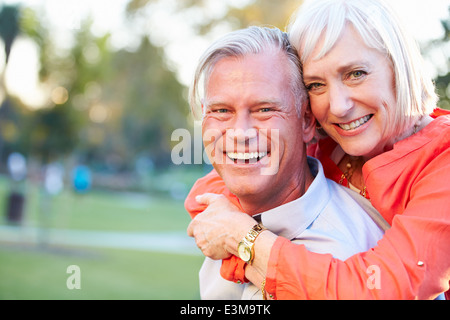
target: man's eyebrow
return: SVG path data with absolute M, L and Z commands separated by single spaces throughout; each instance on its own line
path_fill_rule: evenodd
M 203 104 L 206 109 L 217 108 L 226 108 L 230 107 L 229 104 L 226 103 L 222 101 L 207 101 L 209 100 L 203 102 L 205 103 Z
M 276 106 L 281 107 L 283 106 L 282 102 L 276 99 L 262 99 L 264 100 L 259 100 L 252 102 L 249 106 L 250 108 L 259 106 L 268 105 Z M 228 107 L 229 105 L 230 104 L 223 101 L 217 100 L 205 100 L 203 104 L 207 107 L 215 107 L 219 106 L 220 107 Z
M 253 104 L 257 106 L 262 105 L 270 105 L 281 106 L 282 104 L 279 100 L 275 99 L 265 99 Z
M 223 101 L 217 100 L 207 100 L 205 98 L 204 102 L 204 105 L 209 106 L 214 106 L 218 105 L 222 106 L 223 105 L 227 105 L 227 103 Z

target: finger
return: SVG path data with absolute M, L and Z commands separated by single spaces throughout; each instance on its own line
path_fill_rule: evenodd
M 202 204 L 209 205 L 213 202 L 221 198 L 223 196 L 219 194 L 209 193 L 204 193 L 206 194 L 199 195 L 195 198 L 198 203 Z
M 187 232 L 187 233 L 189 237 L 194 237 L 194 227 L 193 225 L 194 221 L 190 221 L 192 222 L 188 225 Z

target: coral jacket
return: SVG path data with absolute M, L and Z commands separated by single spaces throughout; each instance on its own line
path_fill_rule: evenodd
M 372 204 L 392 226 L 374 248 L 366 252 L 356 254 L 344 261 L 336 260 L 331 255 L 308 252 L 303 245 L 297 245 L 279 236 L 271 251 L 266 278 L 266 291 L 279 299 L 434 299 L 439 293 L 449 290 L 450 266 L 450 116 L 443 116 L 438 118 L 425 128 L 414 135 L 395 144 L 393 150 L 383 153 L 364 164 L 363 173 Z M 233 203 L 239 206 L 239 200 L 226 189 L 225 185 L 216 172 L 212 172 L 196 182 L 184 205 L 192 217 L 206 209 L 195 202 L 195 196 L 206 192 L 221 193 L 228 197 Z M 308 149 L 311 155 L 317 157 L 323 164 L 327 177 L 336 181 L 342 174 L 334 163 L 331 163 L 328 157 L 335 145 L 330 139 L 321 141 L 320 145 Z M 244 280 L 244 263 L 234 256 L 223 261 L 221 275 L 231 281 Z M 437 109 L 433 115 L 435 117 L 450 113 L 444 110 Z M 378 281 L 375 286 L 369 284 L 375 277 Z

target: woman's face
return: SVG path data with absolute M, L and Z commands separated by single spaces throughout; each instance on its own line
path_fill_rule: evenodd
M 335 45 L 325 56 L 318 60 L 314 59 L 322 48 L 323 39 L 319 41 L 311 56 L 303 64 L 304 79 L 310 98 L 312 112 L 323 128 L 343 149 L 347 154 L 371 158 L 391 148 L 396 139 L 392 135 L 392 128 L 388 128 L 393 116 L 396 107 L 395 82 L 393 70 L 389 59 L 379 51 L 367 46 L 353 26 L 348 25 Z

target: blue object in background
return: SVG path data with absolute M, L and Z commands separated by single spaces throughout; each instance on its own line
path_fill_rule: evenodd
M 73 186 L 77 192 L 83 193 L 88 191 L 90 189 L 91 185 L 91 172 L 88 167 L 87 167 L 83 165 L 78 165 L 80 166 L 75 167 L 73 171 Z

